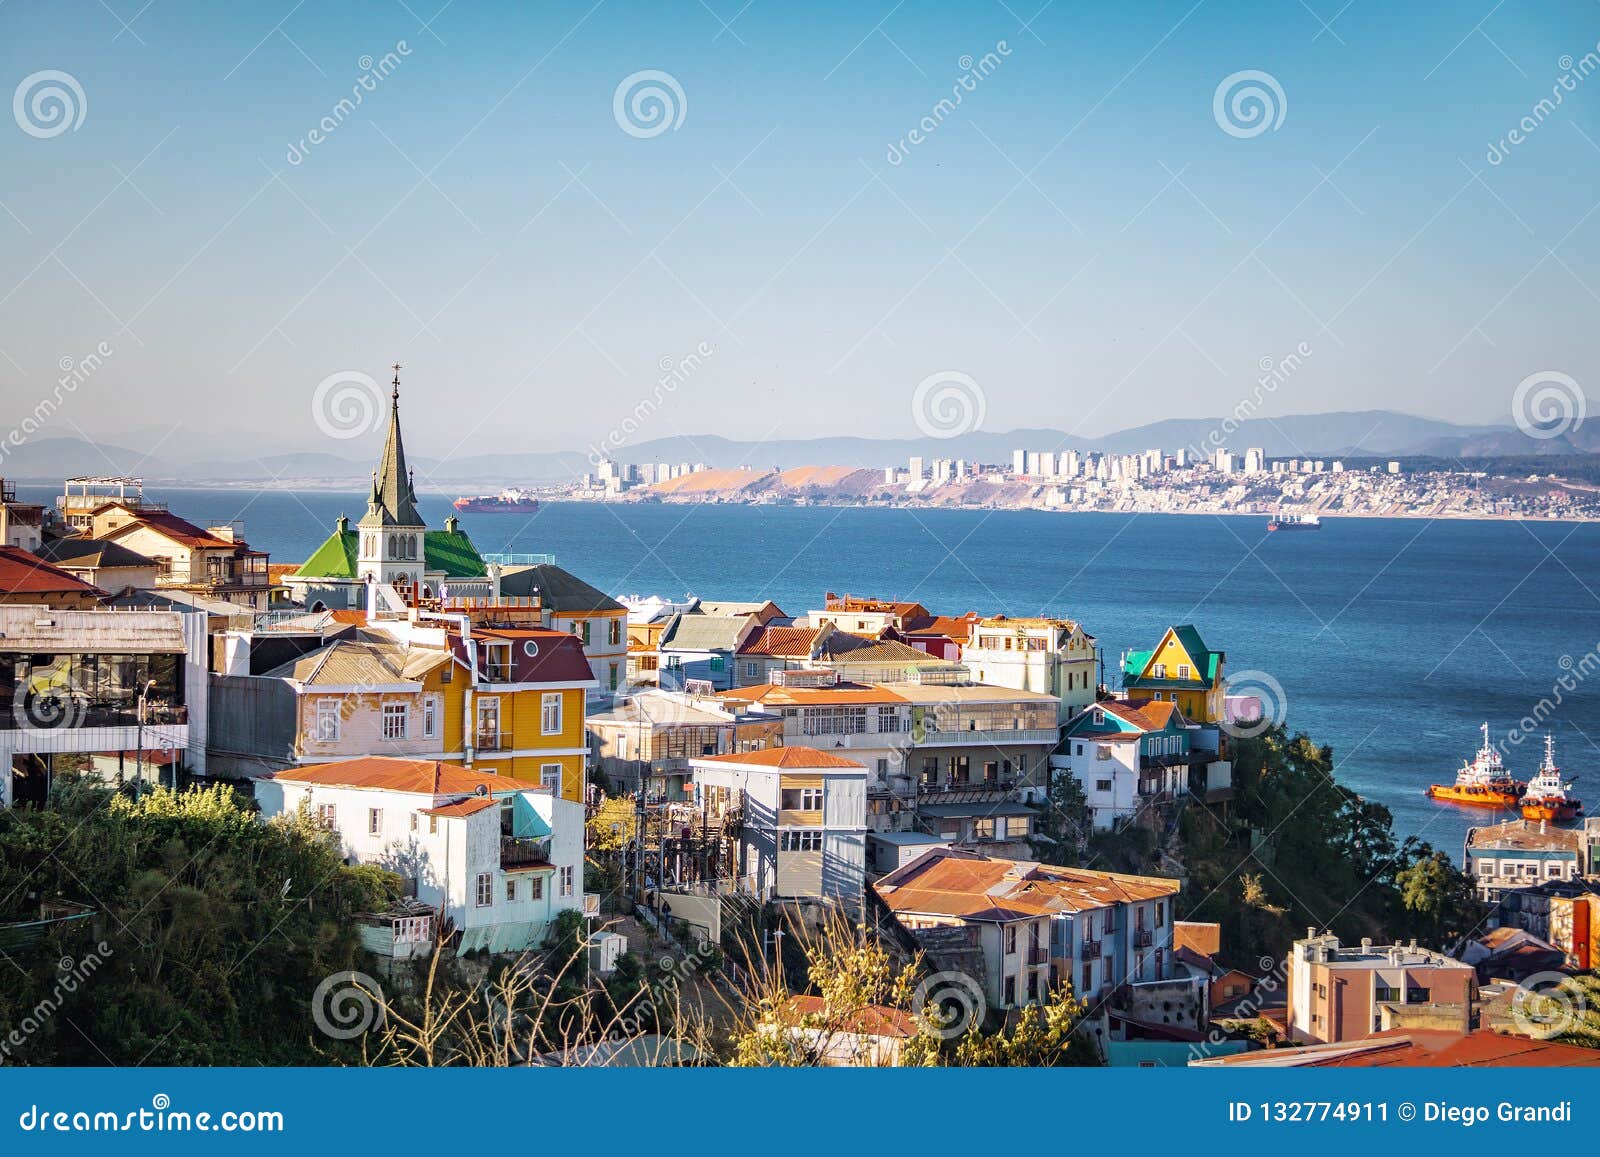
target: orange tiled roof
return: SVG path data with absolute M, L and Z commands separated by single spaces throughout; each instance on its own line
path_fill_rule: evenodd
M 100 596 L 106 593 L 22 548 L 0 544 L 0 594 L 45 594 L 76 593 Z
M 915 1018 L 905 1011 L 884 1005 L 872 1004 L 864 1007 L 854 1014 L 844 1031 L 873 1036 L 906 1038 L 916 1035 L 918 1029 Z M 826 1005 L 823 997 L 812 995 L 800 995 L 790 998 L 789 1008 L 799 1016 L 826 1016 Z
M 999 921 L 1072 912 L 1175 895 L 1181 888 L 1176 880 L 1020 862 L 939 849 L 883 877 L 875 886 L 893 911 L 952 916 L 965 919 Z
M 736 650 L 739 655 L 764 655 L 778 657 L 809 657 L 820 629 L 804 627 L 779 627 L 767 626 L 757 630 Z
M 1497 1033 L 1485 1028 L 1466 1033 L 1443 1030 L 1402 1029 L 1373 1034 L 1358 1044 L 1371 1044 L 1373 1048 L 1308 1061 L 1313 1067 L 1541 1067 L 1600 1066 L 1600 1050 Z
M 839 768 L 864 770 L 864 764 L 807 746 L 784 746 L 748 752 L 737 752 L 694 759 L 696 763 L 708 762 L 735 765 L 770 767 L 797 770 L 811 768 Z
M 432 760 L 369 756 L 348 760 L 288 769 L 272 777 L 283 782 L 359 788 L 429 795 L 474 793 L 480 786 L 491 792 L 522 791 L 539 788 L 537 784 Z
M 473 797 L 435 808 L 423 809 L 424 813 L 432 816 L 446 818 L 460 818 L 472 815 L 488 808 L 497 806 L 497 801 L 488 797 Z

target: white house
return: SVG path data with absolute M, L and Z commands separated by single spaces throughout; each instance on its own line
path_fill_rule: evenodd
M 697 802 L 708 820 L 738 811 L 742 819 L 739 854 L 740 874 L 755 893 L 777 899 L 808 900 L 835 899 L 859 908 L 865 888 L 866 795 L 867 771 L 861 763 L 809 747 L 786 746 L 691 759 Z
M 459 932 L 458 951 L 514 952 L 541 945 L 554 918 L 565 909 L 583 911 L 584 806 L 554 796 L 548 787 L 432 760 L 367 757 L 340 762 L 293 768 L 256 783 L 256 797 L 266 818 L 306 806 L 338 834 L 345 854 L 352 861 L 377 865 L 399 873 L 416 899 L 431 906 Z

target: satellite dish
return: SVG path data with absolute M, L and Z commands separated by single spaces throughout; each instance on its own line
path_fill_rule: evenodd
M 479 784 L 474 790 L 474 794 L 479 797 L 487 796 L 488 792 L 487 785 Z

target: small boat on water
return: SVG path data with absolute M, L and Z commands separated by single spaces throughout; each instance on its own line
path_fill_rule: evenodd
M 1528 782 L 1526 791 L 1521 801 L 1521 813 L 1525 819 L 1565 821 L 1577 819 L 1583 815 L 1583 804 L 1569 794 L 1573 786 L 1572 781 L 1563 781 L 1553 755 L 1553 736 L 1546 735 L 1546 753 L 1537 775 Z
M 1267 524 L 1267 530 L 1273 532 L 1281 530 L 1320 530 L 1322 525 L 1319 516 L 1312 514 L 1280 514 L 1272 517 Z
M 1483 745 L 1470 762 L 1464 761 L 1453 784 L 1433 784 L 1427 790 L 1428 797 L 1438 802 L 1467 806 L 1500 809 L 1516 808 L 1527 787 L 1524 782 L 1517 780 L 1506 771 L 1500 754 L 1490 743 L 1487 722 L 1482 725 Z

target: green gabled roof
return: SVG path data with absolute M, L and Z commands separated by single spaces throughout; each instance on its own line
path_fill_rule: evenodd
M 448 578 L 482 578 L 487 574 L 484 562 L 465 531 L 429 531 L 424 533 L 424 566 L 428 572 L 443 572 Z M 310 577 L 352 579 L 358 578 L 359 535 L 356 530 L 334 532 L 297 571 L 297 575 Z
M 487 573 L 484 561 L 466 533 L 462 531 L 429 531 L 424 533 L 424 564 L 428 571 L 442 571 L 447 577 L 454 578 L 485 577 Z
M 357 531 L 336 531 L 320 545 L 295 573 L 300 576 L 353 579 L 357 578 L 357 562 L 359 541 Z

